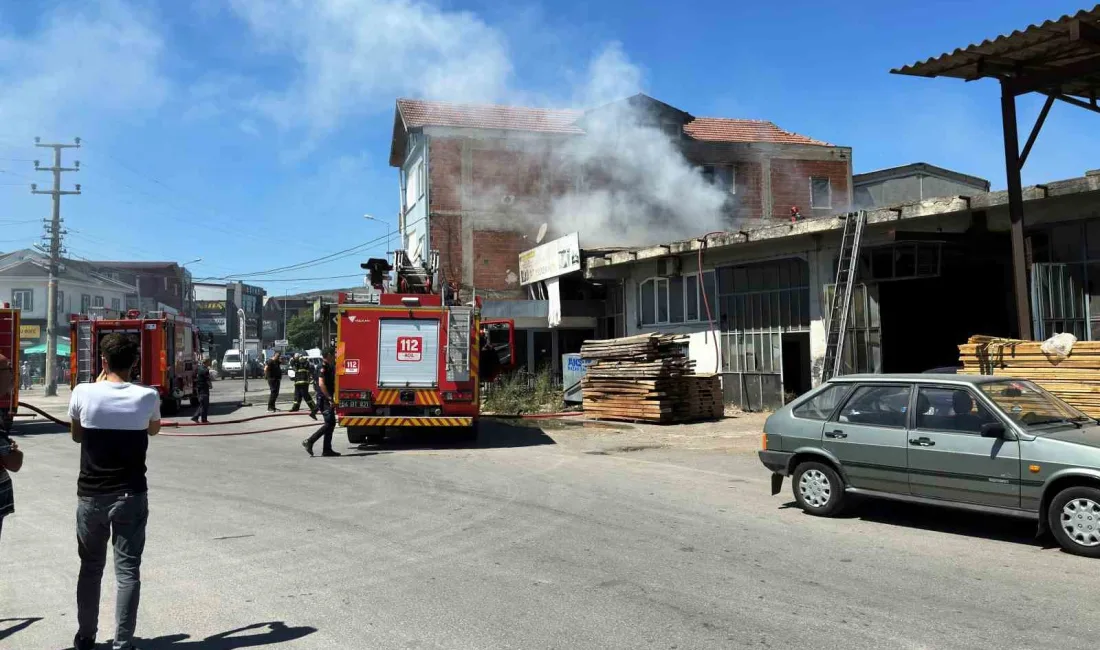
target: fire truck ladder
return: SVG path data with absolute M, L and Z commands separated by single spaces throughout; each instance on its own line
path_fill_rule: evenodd
M 448 309 L 446 364 L 447 380 L 451 382 L 465 381 L 469 380 L 470 370 L 472 309 L 463 307 L 453 307 Z
M 822 382 L 843 373 L 843 355 L 852 295 L 858 267 L 863 232 L 866 222 L 866 212 L 860 211 L 843 216 L 844 223 L 835 284 L 826 327 L 827 335 L 827 343 L 822 372 Z
M 94 369 L 92 349 L 92 321 L 88 320 L 76 322 L 76 341 L 71 342 L 76 346 L 77 356 L 76 380 L 79 384 L 94 381 Z
M 424 266 L 414 266 L 405 251 L 399 250 L 394 252 L 395 269 L 397 278 L 404 281 L 404 286 L 398 286 L 396 292 L 425 293 L 430 293 L 432 288 L 432 274 L 430 269 Z

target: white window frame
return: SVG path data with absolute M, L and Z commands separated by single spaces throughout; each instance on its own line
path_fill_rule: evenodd
M 29 312 L 33 311 L 34 297 L 34 289 L 24 288 L 19 289 L 12 289 L 12 297 L 11 304 L 13 308 L 18 309 L 22 311 Z
M 115 311 L 121 311 L 122 304 L 120 298 L 111 298 L 111 309 Z
M 637 295 L 638 299 L 637 310 L 638 322 L 644 327 L 669 324 L 670 306 L 668 302 L 669 296 L 669 278 L 656 276 L 651 276 L 639 282 Z M 646 322 L 644 319 L 642 295 L 648 283 L 652 283 L 651 290 L 653 292 L 654 308 L 654 322 Z M 666 291 L 665 308 L 665 320 L 660 320 L 660 313 L 658 301 L 658 285 L 663 282 L 665 285 Z
M 688 323 L 707 322 L 706 315 L 706 308 L 703 303 L 704 283 L 697 272 L 683 274 L 684 310 L 684 322 Z M 687 277 L 692 277 L 696 278 L 696 309 L 697 313 L 695 318 L 688 318 L 687 309 L 687 299 L 688 295 L 687 282 Z M 702 276 L 711 275 L 717 289 L 717 280 L 716 271 L 712 269 L 703 269 Z M 717 305 L 710 303 L 711 316 L 717 321 Z
M 95 307 L 101 308 L 105 306 L 105 300 L 104 296 L 100 295 L 95 295 L 92 299 L 92 306 Z
M 92 305 L 92 298 L 90 294 L 81 294 L 81 306 L 80 313 L 87 314 Z
M 811 209 L 832 209 L 832 192 L 831 177 L 814 176 L 809 177 L 810 205 Z M 828 190 L 828 205 L 819 205 L 814 202 L 814 182 L 825 180 Z
M 718 169 L 724 169 L 729 171 L 730 175 L 730 186 L 724 189 L 731 195 L 736 195 L 737 182 L 736 167 L 731 164 L 707 164 L 699 167 L 699 171 L 703 176 L 711 185 L 717 186 L 716 181 Z M 709 179 L 706 174 L 709 168 L 710 172 Z

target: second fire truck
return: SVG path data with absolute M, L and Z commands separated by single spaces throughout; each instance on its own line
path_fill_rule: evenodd
M 132 375 L 132 382 L 155 388 L 161 396 L 163 413 L 175 414 L 186 399 L 193 407 L 199 402 L 194 381 L 199 363 L 199 344 L 197 332 L 189 319 L 164 312 L 144 314 L 134 309 L 124 314 L 106 312 L 94 315 L 74 315 L 71 321 L 71 385 L 95 381 L 102 369 L 98 347 L 103 337 L 110 333 L 121 333 L 131 338 L 139 344 L 139 358 Z
M 397 292 L 386 292 L 383 279 L 393 267 L 385 260 L 373 259 L 361 266 L 367 269 L 376 292 L 360 299 L 341 294 L 336 309 L 336 412 L 339 424 L 347 429 L 349 443 L 379 442 L 396 428 L 420 427 L 445 428 L 465 440 L 476 439 L 480 413 L 480 383 L 511 367 L 515 331 L 511 320 L 481 320 L 478 306 L 454 304 L 449 291 L 438 289 L 438 282 L 430 271 L 409 266 L 401 250 L 395 255 Z

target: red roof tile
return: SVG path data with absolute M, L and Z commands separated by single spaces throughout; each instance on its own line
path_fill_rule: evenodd
M 408 99 L 397 99 L 399 113 L 407 128 L 419 128 L 427 126 L 446 126 L 468 128 L 512 130 L 573 135 L 581 135 L 585 132 L 575 124 L 585 113 L 577 110 L 536 108 L 498 105 L 466 104 Z M 800 144 L 831 146 L 829 143 L 786 131 L 769 121 L 698 117 L 684 126 L 685 134 L 697 140 L 721 142 Z
M 465 104 L 407 99 L 398 99 L 396 105 L 407 128 L 417 128 L 427 126 L 446 126 L 472 128 L 516 130 L 578 135 L 584 131 L 572 124 L 584 114 L 580 111 L 495 105 Z
M 833 146 L 826 142 L 781 129 L 772 122 L 759 120 L 699 117 L 685 125 L 684 130 L 685 134 L 697 140 L 721 142 L 735 142 L 754 143 L 759 142 L 785 144 L 797 144 Z

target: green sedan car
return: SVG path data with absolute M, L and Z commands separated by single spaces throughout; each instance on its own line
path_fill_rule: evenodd
M 829 381 L 777 411 L 766 420 L 761 462 L 772 471 L 772 495 L 779 493 L 785 476 L 791 476 L 794 498 L 806 513 L 821 516 L 834 516 L 843 510 L 849 495 L 856 494 L 1036 519 L 1040 533 L 1049 530 L 1066 552 L 1100 558 L 1100 428 L 1098 422 L 1029 381 L 1001 377 L 928 374 L 898 375 L 846 375 Z

